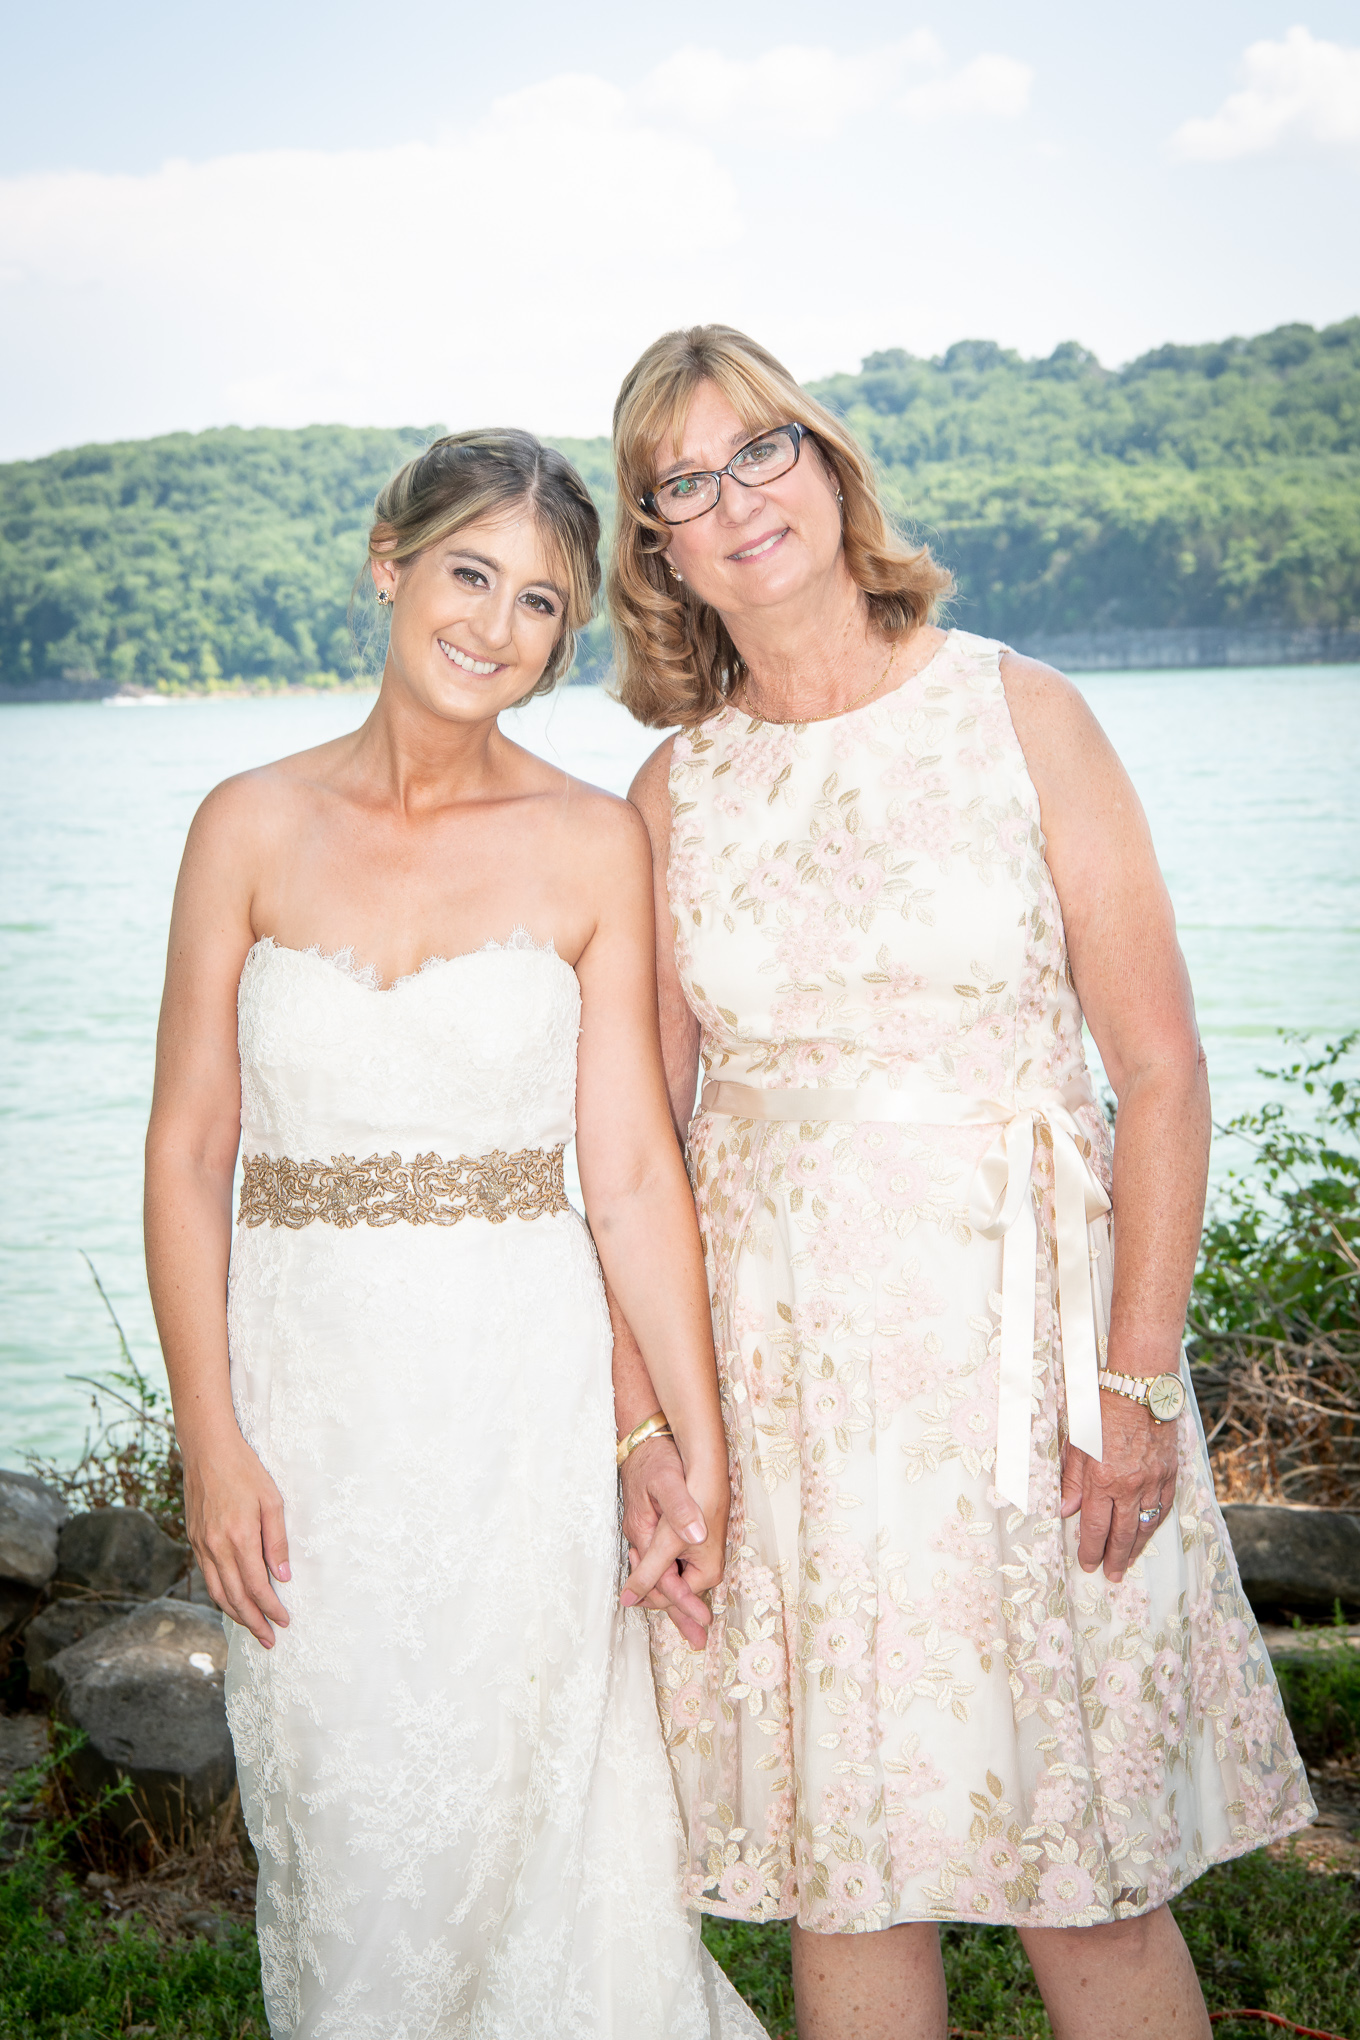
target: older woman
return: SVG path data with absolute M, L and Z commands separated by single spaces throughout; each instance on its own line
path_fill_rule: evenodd
M 614 415 L 620 521 L 610 588 L 624 701 L 643 722 L 681 729 L 650 758 L 633 790 L 653 839 L 660 926 L 658 976 L 671 1103 L 688 1151 L 706 1255 L 733 1473 L 728 1558 L 706 1642 L 671 1562 L 682 1542 L 656 1514 L 670 1447 L 653 1440 L 624 1467 L 635 1594 L 673 1598 L 691 1645 L 654 1618 L 654 1671 L 689 1834 L 690 1902 L 728 1918 L 790 1918 L 802 2040 L 936 2040 L 947 2028 L 935 1921 L 1009 1922 L 1020 1930 L 1058 2038 L 1209 2032 L 1197 1978 L 1165 1902 L 1205 1868 L 1306 1824 L 1314 1810 L 1214 1496 L 1180 1345 L 1205 1196 L 1210 1104 L 1189 985 L 1144 817 L 1123 769 L 1078 692 L 1047 667 L 930 618 L 948 576 L 890 530 L 863 453 L 767 351 L 728 328 L 665 335 L 627 376 Z M 618 1424 L 629 1429 L 656 1405 L 637 1359 L 620 1351 Z M 1084 1015 L 1120 1102 L 1114 1149 L 1083 1058 Z

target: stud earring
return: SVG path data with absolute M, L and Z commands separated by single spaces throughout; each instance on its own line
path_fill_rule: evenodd
M 842 491 L 838 488 L 837 493 L 837 500 L 838 504 L 843 505 L 844 499 Z
M 668 571 L 673 579 L 678 583 L 683 583 L 683 577 L 672 565 L 668 563 Z
M 385 606 L 391 606 L 392 600 L 391 594 L 385 590 L 381 589 L 377 591 L 376 598 L 379 604 Z

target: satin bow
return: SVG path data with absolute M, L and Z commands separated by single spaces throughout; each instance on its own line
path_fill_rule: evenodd
M 853 1089 L 757 1087 L 730 1080 L 707 1080 L 702 1091 L 701 1111 L 765 1120 L 971 1125 L 995 1123 L 998 1132 L 977 1167 L 970 1190 L 970 1224 L 984 1237 L 1003 1240 L 1000 1378 L 995 1486 L 1004 1499 L 1028 1513 L 1029 1470 L 1038 1236 L 1032 1197 L 1035 1128 L 1042 1123 L 1051 1139 L 1055 1169 L 1054 1195 L 1059 1316 L 1069 1432 L 1072 1442 L 1098 1460 L 1103 1454 L 1098 1377 L 1098 1300 L 1093 1286 L 1087 1226 L 1111 1209 L 1110 1200 L 1083 1151 L 1083 1136 L 1069 1106 L 1095 1102 L 1085 1074 L 1065 1086 L 1064 1103 L 1053 1097 L 1018 1109 L 996 1099 L 974 1100 L 936 1093 L 917 1083 L 892 1088 L 865 1086 Z
M 1059 1316 L 1069 1435 L 1072 1443 L 1098 1460 L 1104 1455 L 1098 1381 L 1097 1304 L 1093 1288 L 1087 1225 L 1111 1209 L 1109 1198 L 1082 1150 L 1080 1128 L 1065 1107 L 1048 1104 L 1021 1109 L 1007 1119 L 978 1165 L 970 1192 L 970 1223 L 982 1235 L 1003 1240 L 999 1402 L 995 1486 L 1005 1500 L 1028 1512 L 1038 1236 L 1032 1192 L 1036 1127 L 1042 1123 L 1049 1131 L 1054 1161 L 1054 1197 Z

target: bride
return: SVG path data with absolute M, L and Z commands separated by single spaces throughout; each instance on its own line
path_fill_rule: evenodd
M 260 1861 L 258 1936 L 272 2034 L 349 2040 L 744 2040 L 762 2030 L 709 1960 L 679 1899 L 679 1827 L 652 1694 L 643 1616 L 620 1608 L 610 1329 L 596 1252 L 563 1193 L 562 1148 L 577 1130 L 580 1181 L 600 1261 L 639 1340 L 702 1519 L 690 1524 L 685 1584 L 700 1593 L 720 1577 L 728 1475 L 694 1206 L 670 1126 L 656 1027 L 649 844 L 633 809 L 533 758 L 502 735 L 496 717 L 562 676 L 599 585 L 597 514 L 571 465 L 525 433 L 465 433 L 435 442 L 381 493 L 368 550 L 391 636 L 377 705 L 358 732 L 221 784 L 193 821 L 175 899 L 147 1157 L 147 1258 L 184 1463 L 189 1533 L 212 1594 L 229 1616 L 228 1706 L 248 1824 Z M 234 1238 L 230 1202 L 238 1143 L 245 1171 Z

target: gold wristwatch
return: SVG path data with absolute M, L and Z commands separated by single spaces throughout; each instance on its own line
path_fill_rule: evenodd
M 1148 1377 L 1133 1377 L 1103 1369 L 1098 1374 L 1099 1387 L 1144 1405 L 1157 1423 L 1172 1422 L 1181 1415 L 1186 1403 L 1186 1390 L 1180 1374 L 1164 1373 Z

